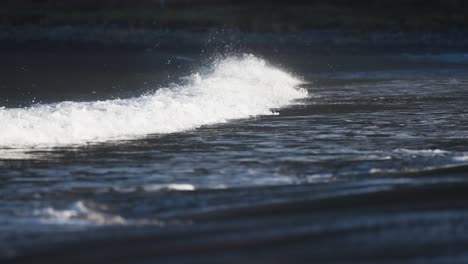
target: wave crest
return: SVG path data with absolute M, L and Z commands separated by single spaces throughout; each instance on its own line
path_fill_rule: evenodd
M 296 87 L 302 81 L 285 72 L 268 65 L 265 61 L 250 55 L 246 55 L 240 58 L 230 58 L 218 61 L 209 73 L 189 75 L 187 84 L 158 90 L 153 94 L 135 98 L 88 102 L 66 102 L 38 105 L 27 108 L 0 109 L 0 122 L 2 126 L 0 133 L 0 146 L 13 147 L 71 144 L 79 144 L 102 141 L 128 139 L 155 133 L 168 133 L 186 130 L 209 124 L 226 122 L 231 119 L 246 118 L 252 116 L 273 114 L 271 109 L 285 106 L 293 101 L 306 96 L 307 92 Z

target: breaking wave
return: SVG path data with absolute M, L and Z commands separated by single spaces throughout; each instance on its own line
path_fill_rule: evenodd
M 273 114 L 272 109 L 290 104 L 293 100 L 305 97 L 307 92 L 296 87 L 302 82 L 289 74 L 268 64 L 252 55 L 246 55 L 239 58 L 229 58 L 215 62 L 208 74 L 194 74 L 188 77 L 186 84 L 160 89 L 152 94 L 135 98 L 88 102 L 62 102 L 54 104 L 41 104 L 25 108 L 0 108 L 0 147 L 24 147 L 48 145 L 79 144 L 112 140 L 130 139 L 156 133 L 171 133 L 195 128 L 209 124 L 226 122 L 231 119 L 246 118 L 252 116 Z

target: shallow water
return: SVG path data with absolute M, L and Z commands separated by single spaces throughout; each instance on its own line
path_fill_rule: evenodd
M 5 67 L 1 101 L 6 102 L 0 112 L 0 230 L 0 256 L 17 261 L 63 261 L 79 252 L 83 261 L 98 263 L 102 256 L 114 256 L 116 262 L 128 263 L 161 260 L 180 262 L 259 261 L 284 262 L 292 257 L 298 262 L 373 263 L 377 260 L 402 263 L 462 263 L 468 259 L 467 169 L 468 165 L 468 61 L 453 54 L 372 54 L 364 56 L 338 54 L 332 56 L 285 54 L 265 58 L 266 62 L 253 56 L 240 56 L 201 66 L 202 58 L 185 54 L 124 53 L 98 56 L 68 53 L 54 58 L 42 70 L 36 58 L 46 58 L 49 54 L 37 53 L 28 56 L 9 53 L 10 60 L 28 69 Z M 131 70 L 119 69 L 130 57 L 137 66 Z M 55 72 L 57 83 L 51 82 L 43 74 Z M 76 136 L 75 117 L 83 133 Z M 60 61 L 72 61 L 59 72 Z M 62 85 L 75 77 L 83 83 L 70 81 L 68 89 Z M 56 111 L 64 115 L 50 121 Z M 84 108 L 78 118 L 72 111 Z M 69 100 L 85 102 L 55 104 Z M 110 87 L 118 82 L 120 89 L 99 87 Z

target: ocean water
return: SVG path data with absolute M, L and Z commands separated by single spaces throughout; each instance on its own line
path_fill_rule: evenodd
M 464 54 L 420 54 L 316 55 L 303 52 L 223 55 L 209 60 L 196 54 L 159 54 L 155 52 L 69 52 L 23 52 L 3 54 L 0 107 L 0 257 L 5 261 L 24 263 L 61 263 L 72 260 L 93 263 L 111 260 L 115 263 L 146 263 L 157 261 L 180 263 L 242 263 L 247 262 L 284 263 L 292 260 L 296 263 L 464 263 L 468 260 L 468 63 Z

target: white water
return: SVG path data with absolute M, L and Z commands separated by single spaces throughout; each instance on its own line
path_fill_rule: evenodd
M 186 130 L 209 124 L 225 122 L 231 119 L 246 118 L 252 116 L 274 114 L 270 109 L 282 107 L 289 104 L 295 99 L 307 96 L 305 91 L 295 88 L 301 81 L 289 74 L 266 64 L 266 62 L 251 55 L 246 55 L 240 58 L 229 58 L 215 63 L 212 70 L 205 74 L 195 74 L 189 77 L 188 84 L 159 90 L 153 94 L 130 99 L 87 102 L 65 102 L 32 106 L 28 108 L 0 109 L 0 147 L 24 147 L 75 144 L 113 140 L 130 139 L 154 133 L 168 133 Z
M 39 217 L 39 222 L 46 224 L 71 225 L 74 226 L 92 226 L 115 225 L 163 225 L 164 223 L 156 219 L 126 219 L 118 215 L 100 212 L 97 210 L 89 208 L 83 201 L 77 201 L 66 208 L 60 209 L 49 207 L 39 210 L 34 210 L 34 216 Z
M 98 212 L 86 207 L 82 201 L 78 201 L 70 206 L 71 207 L 65 209 L 59 210 L 49 207 L 41 210 L 37 210 L 33 213 L 37 216 L 41 217 L 41 222 L 45 223 L 54 224 L 71 224 L 84 225 L 93 224 L 97 225 L 112 224 L 125 224 L 126 220 L 119 216 L 115 216 Z

